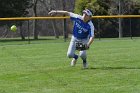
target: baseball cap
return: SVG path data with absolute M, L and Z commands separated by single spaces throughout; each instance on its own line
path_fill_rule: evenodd
M 82 13 L 86 13 L 88 16 L 92 16 L 93 15 L 91 10 L 87 9 L 86 9 L 82 11 L 84 12 Z

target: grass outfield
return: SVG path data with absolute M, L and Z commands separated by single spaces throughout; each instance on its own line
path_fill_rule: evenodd
M 70 42 L 64 42 L 61 40 L 44 40 L 32 41 L 31 44 L 27 44 L 27 41 L 22 42 L 20 41 L 16 41 L 0 42 L 0 93 L 139 93 L 140 89 L 140 39 L 133 39 L 135 40 L 127 39 L 103 39 L 99 40 L 95 40 L 94 44 L 90 47 L 90 51 L 88 51 L 88 55 L 89 69 L 82 69 L 82 63 L 80 58 L 78 61 L 76 67 L 70 67 L 70 62 L 71 60 L 66 57 L 67 48 Z

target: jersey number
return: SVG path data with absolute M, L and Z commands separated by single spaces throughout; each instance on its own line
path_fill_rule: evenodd
M 78 30 L 78 34 L 79 32 L 81 35 L 82 31 L 83 30 Z

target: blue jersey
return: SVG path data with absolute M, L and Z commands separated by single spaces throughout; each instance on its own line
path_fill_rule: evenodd
M 84 39 L 90 37 L 94 37 L 94 26 L 92 22 L 90 21 L 85 23 L 84 21 L 83 23 L 82 16 L 77 14 L 71 13 L 70 12 L 70 17 L 71 19 L 74 23 L 73 32 L 73 36 L 80 39 Z

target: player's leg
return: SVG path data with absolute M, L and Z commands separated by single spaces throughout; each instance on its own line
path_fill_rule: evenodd
M 86 50 L 82 51 L 80 51 L 79 55 L 83 61 L 83 68 L 88 68 L 87 57 Z
M 75 37 L 72 36 L 69 46 L 67 53 L 67 55 L 69 58 L 73 58 L 71 62 L 71 66 L 75 66 L 76 62 L 78 58 L 78 55 L 75 54 L 76 47 L 75 46 L 75 41 L 76 41 Z
M 83 68 L 88 68 L 87 57 L 87 55 L 86 50 L 82 50 L 84 51 L 80 51 L 79 54 L 79 55 L 83 61 Z M 85 39 L 81 41 L 85 44 L 87 44 L 88 40 L 89 39 Z

